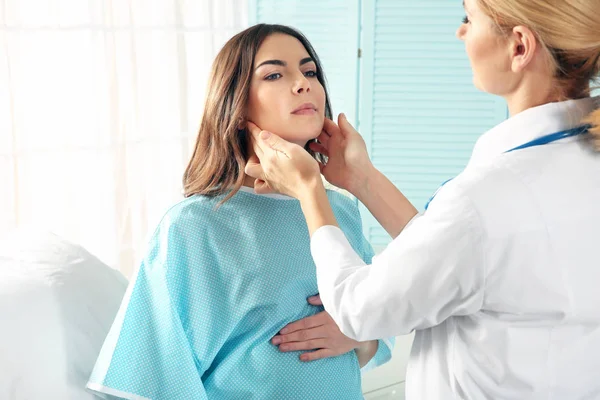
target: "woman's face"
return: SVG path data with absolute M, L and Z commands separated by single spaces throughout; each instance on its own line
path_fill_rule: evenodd
M 325 114 L 325 90 L 317 78 L 316 65 L 300 41 L 293 37 L 285 34 L 273 34 L 265 39 L 261 45 L 255 57 L 248 104 L 247 119 L 256 124 L 261 129 L 270 131 L 291 142 L 304 146 L 308 141 L 317 137 L 322 131 Z
M 480 8 L 477 0 L 464 0 L 464 6 L 466 15 L 463 23 L 457 31 L 456 34 L 459 39 L 464 41 L 467 55 L 468 55 L 473 73 L 473 83 L 479 90 L 498 95 L 505 95 L 512 89 L 511 74 L 511 61 L 510 54 L 507 49 L 507 43 L 495 27 L 493 21 Z

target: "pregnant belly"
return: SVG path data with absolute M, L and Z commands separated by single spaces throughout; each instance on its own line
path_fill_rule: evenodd
M 357 358 L 353 351 L 340 356 L 309 362 L 301 362 L 299 358 L 300 352 L 286 353 L 280 352 L 277 347 L 268 343 L 244 349 L 239 346 L 221 359 L 217 365 L 212 365 L 210 375 L 202 377 L 209 398 L 228 399 L 340 399 L 362 399 L 360 370 Z

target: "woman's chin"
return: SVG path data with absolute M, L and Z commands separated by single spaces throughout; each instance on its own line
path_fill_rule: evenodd
M 319 135 L 294 134 L 292 135 L 281 135 L 280 137 L 285 140 L 289 142 L 297 144 L 303 147 L 310 141 L 317 138 L 316 137 Z
M 311 131 L 299 131 L 289 134 L 285 139 L 292 142 L 301 143 L 305 143 L 309 141 L 317 138 L 321 132 L 321 130 L 317 131 L 313 130 L 309 130 Z
M 277 134 L 280 137 L 290 142 L 297 143 L 305 143 L 316 138 L 321 134 L 323 127 L 323 118 L 318 118 L 303 120 L 297 120 L 287 121 L 284 123 L 260 126 L 261 129 Z
M 319 136 L 323 129 L 324 123 L 324 118 L 317 118 L 310 121 L 304 121 L 304 123 L 300 123 L 295 126 L 294 130 L 300 134 L 301 134 L 303 138 L 308 138 L 307 140 L 313 139 Z
M 318 125 L 316 124 L 295 124 L 292 131 L 289 129 L 278 133 L 279 136 L 288 141 L 296 143 L 305 143 L 309 141 L 317 138 L 321 133 L 323 128 L 323 124 Z

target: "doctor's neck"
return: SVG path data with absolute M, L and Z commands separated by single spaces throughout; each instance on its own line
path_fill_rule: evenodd
M 575 85 L 570 89 L 566 89 L 558 83 L 553 75 L 547 69 L 534 67 L 529 71 L 520 76 L 517 80 L 512 82 L 507 92 L 502 94 L 507 103 L 510 117 L 516 115 L 528 109 L 550 103 L 582 98 L 589 97 L 589 84 L 585 85 Z
M 543 77 L 539 77 L 543 79 L 535 79 L 523 80 L 519 86 L 513 91 L 503 96 L 507 103 L 510 117 L 514 116 L 528 109 L 550 103 L 585 97 L 585 95 L 577 95 L 571 96 L 558 92 L 556 85 L 550 79 Z
M 553 96 L 550 91 L 543 90 L 537 91 L 532 91 L 526 88 L 521 88 L 514 93 L 513 93 L 504 97 L 507 103 L 510 117 L 514 116 L 528 109 L 556 101 L 560 98 Z

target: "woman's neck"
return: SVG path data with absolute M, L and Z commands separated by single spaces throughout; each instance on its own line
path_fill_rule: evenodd
M 254 188 L 254 185 L 255 179 L 246 174 L 244 174 L 244 179 L 243 186 Z

